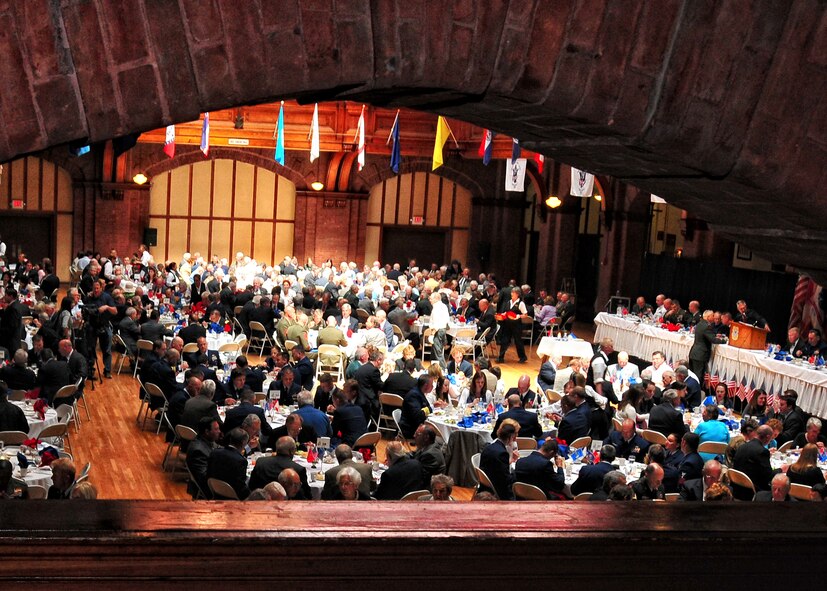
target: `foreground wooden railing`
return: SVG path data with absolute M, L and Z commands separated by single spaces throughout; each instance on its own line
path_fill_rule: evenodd
M 525 589 L 545 584 L 564 589 L 674 589 L 763 588 L 776 580 L 791 589 L 820 575 L 827 538 L 827 505 L 803 503 L 776 504 L 584 503 L 272 503 L 114 501 L 6 502 L 0 504 L 0 589 L 165 589 L 174 586 L 227 591 L 232 584 L 278 584 L 277 589 L 392 589 L 482 588 Z

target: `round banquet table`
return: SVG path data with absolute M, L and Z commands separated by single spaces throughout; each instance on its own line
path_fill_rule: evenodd
M 23 481 L 29 486 L 37 485 L 42 486 L 47 489 L 52 485 L 52 472 L 50 467 L 34 467 L 30 465 L 25 475 L 21 475 L 17 455 L 18 451 L 20 451 L 20 447 L 16 446 L 6 446 L 3 452 L 14 467 L 13 477 Z
M 32 406 L 35 401 L 12 401 L 12 403 L 22 409 L 29 425 L 28 437 L 37 437 L 44 428 L 58 422 L 56 410 L 50 407 L 45 411 L 45 418 L 41 420 L 34 411 Z M 27 402 L 31 402 L 33 404 L 27 404 Z

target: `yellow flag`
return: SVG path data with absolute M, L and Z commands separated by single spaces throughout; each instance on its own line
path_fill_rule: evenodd
M 437 125 L 434 149 L 433 154 L 433 158 L 432 171 L 443 165 L 443 148 L 449 136 L 450 132 L 448 125 L 443 116 L 439 116 Z

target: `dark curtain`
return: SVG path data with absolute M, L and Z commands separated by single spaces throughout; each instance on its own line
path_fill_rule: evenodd
M 749 307 L 755 310 L 766 319 L 772 329 L 768 340 L 775 342 L 784 342 L 797 278 L 794 274 L 738 269 L 724 263 L 685 259 L 662 255 L 646 255 L 641 282 L 641 294 L 652 304 L 656 295 L 662 293 L 669 297 L 678 299 L 685 310 L 691 300 L 699 300 L 702 310 L 708 309 L 735 312 L 737 300 L 744 299 Z

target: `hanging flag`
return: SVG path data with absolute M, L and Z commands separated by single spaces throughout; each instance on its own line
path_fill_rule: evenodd
M 538 168 L 539 173 L 541 174 L 543 173 L 544 165 L 544 156 L 541 154 L 535 153 L 534 156 L 534 160 Z
M 511 159 L 514 160 L 521 158 L 521 148 L 518 139 L 512 137 L 512 155 Z
M 364 167 L 365 163 L 365 142 L 364 115 L 365 107 L 363 104 L 357 127 L 358 144 L 357 155 L 357 171 L 361 171 Z
M 318 116 L 318 105 L 316 102 L 314 109 L 309 137 L 311 141 L 310 154 L 310 163 L 314 162 L 320 155 L 319 135 Z
M 591 198 L 593 196 L 594 182 L 594 177 L 592 174 L 584 172 L 572 167 L 571 170 L 571 182 L 570 195 L 574 196 Z
M 495 133 L 485 128 L 478 152 L 479 156 L 483 159 L 483 164 L 487 166 L 489 164 L 492 157 L 493 147 L 493 141 Z
M 800 275 L 794 293 L 790 318 L 788 327 L 799 327 L 801 335 L 806 335 L 810 328 L 817 328 L 823 331 L 824 317 L 821 304 L 822 287 L 806 275 Z
M 284 101 L 282 101 L 280 107 L 275 134 L 276 144 L 274 158 L 276 162 L 283 166 L 285 162 L 284 143 L 284 120 L 283 111 Z
M 175 125 L 170 125 L 166 127 L 165 142 L 163 149 L 165 153 L 169 158 L 173 158 L 175 153 Z
M 443 148 L 450 134 L 450 129 L 444 117 L 440 116 L 438 118 L 433 156 L 432 169 L 433 171 L 443 165 Z
M 526 170 L 527 160 L 523 158 L 519 158 L 515 160 L 509 159 L 507 161 L 505 187 L 505 191 L 520 192 L 524 191 L 525 176 Z
M 390 136 L 389 134 L 388 142 L 393 141 L 393 145 L 391 153 L 390 167 L 394 172 L 398 174 L 401 160 L 400 138 L 399 129 L 399 111 L 398 109 L 392 128 Z
M 206 158 L 209 153 L 209 114 L 205 113 L 203 121 L 200 149 Z

